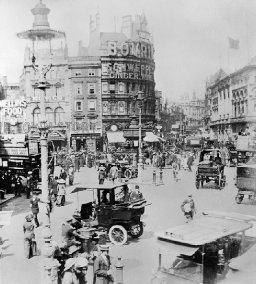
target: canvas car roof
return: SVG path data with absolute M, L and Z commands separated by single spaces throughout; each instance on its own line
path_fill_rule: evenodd
M 214 217 L 214 216 L 205 215 L 188 223 L 181 225 L 156 233 L 156 236 L 161 239 L 167 241 L 175 242 L 192 246 L 200 246 L 205 244 L 210 243 L 218 239 L 240 232 L 244 231 L 252 227 L 253 225 L 241 220 L 240 221 L 233 219 L 223 218 L 218 216 Z

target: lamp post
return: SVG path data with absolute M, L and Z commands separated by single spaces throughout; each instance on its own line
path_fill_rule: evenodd
M 143 165 L 142 146 L 141 148 L 142 140 L 142 125 L 141 121 L 142 109 L 142 104 L 144 99 L 143 96 L 144 93 L 140 91 L 139 91 L 135 97 L 135 99 L 138 103 L 139 111 L 139 143 L 138 147 L 139 151 L 138 168 L 138 177 L 139 183 L 142 183 L 142 179 Z
M 48 159 L 47 136 L 48 128 L 45 109 L 45 101 L 46 89 L 51 87 L 48 82 L 47 84 L 46 78 L 46 74 L 50 69 L 52 65 L 51 63 L 48 65 L 42 65 L 41 66 L 39 62 L 37 69 L 35 63 L 35 57 L 32 63 L 34 70 L 38 73 L 39 77 L 38 82 L 35 88 L 40 90 L 40 108 L 41 116 L 40 123 L 38 127 L 40 134 L 41 157 L 41 175 L 42 197 L 42 201 L 46 204 L 45 209 L 45 214 L 47 218 L 44 223 L 50 223 L 50 218 L 48 204 L 49 200 L 48 179 Z

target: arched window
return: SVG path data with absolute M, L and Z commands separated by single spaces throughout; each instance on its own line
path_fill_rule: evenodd
M 33 111 L 33 123 L 34 125 L 38 125 L 40 121 L 40 109 L 39 108 L 35 108 Z
M 54 115 L 53 110 L 49 107 L 47 107 L 45 111 L 46 115 L 46 119 L 48 124 L 53 124 L 54 122 Z
M 63 123 L 64 121 L 64 111 L 62 107 L 57 107 L 55 110 L 55 124 L 58 125 L 59 123 Z

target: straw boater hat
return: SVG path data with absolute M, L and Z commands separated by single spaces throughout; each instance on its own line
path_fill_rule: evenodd
M 29 222 L 33 220 L 33 215 L 32 214 L 28 214 L 25 218 L 27 222 L 28 221 Z
M 103 244 L 99 246 L 99 249 L 102 251 L 109 251 L 109 246 L 107 245 L 103 245 Z
M 57 182 L 61 184 L 63 184 L 67 182 L 63 179 L 58 179 Z
M 66 260 L 64 271 L 66 271 L 72 267 L 74 265 L 75 265 L 76 262 L 76 258 L 70 258 Z

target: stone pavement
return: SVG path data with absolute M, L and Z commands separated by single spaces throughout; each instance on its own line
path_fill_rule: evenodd
M 23 231 L 22 227 L 25 220 L 25 216 L 30 213 L 29 200 L 24 196 L 15 199 L 13 195 L 11 196 L 6 196 L 4 203 L 0 204 L 3 210 L 9 210 L 13 211 L 10 225 L 5 225 L 0 228 L 0 235 L 4 241 L 2 257 L 0 259 L 0 284 L 16 284 L 39 283 L 41 267 L 41 256 L 37 256 L 27 260 L 24 255 L 23 238 Z M 66 218 L 71 216 L 75 209 L 80 210 L 81 204 L 84 203 L 89 202 L 96 198 L 95 192 L 91 190 L 88 190 L 77 193 L 72 193 L 72 190 L 77 186 L 81 187 L 84 185 L 98 184 L 97 174 L 98 173 L 95 168 L 89 168 L 85 167 L 80 169 L 80 172 L 76 172 L 73 186 L 67 186 L 66 204 L 62 207 L 55 207 L 51 215 L 51 227 L 54 241 L 60 242 L 61 236 L 61 224 Z M 38 217 L 40 223 L 39 227 L 35 229 L 36 240 L 38 245 L 39 251 L 42 246 L 42 238 L 41 234 L 42 230 L 42 205 L 39 203 L 40 210 Z M 88 284 L 92 282 L 92 267 L 90 267 L 88 271 Z M 111 183 L 110 181 L 106 181 L 107 183 Z
M 25 216 L 30 212 L 29 202 L 24 195 L 23 197 L 11 200 L 4 210 L 14 210 L 11 220 L 11 225 L 2 227 L 0 233 L 5 241 L 4 245 L 5 247 L 0 263 L 0 284 L 16 284 L 39 283 L 41 267 L 40 268 L 41 256 L 34 257 L 28 260 L 24 257 L 23 240 L 23 232 L 22 227 L 25 220 Z M 61 235 L 61 224 L 66 218 L 71 216 L 75 209 L 80 209 L 82 203 L 90 202 L 96 197 L 95 192 L 91 190 L 87 190 L 77 193 L 71 193 L 76 186 L 82 187 L 84 185 L 98 184 L 97 173 L 96 168 L 81 168 L 80 172 L 75 172 L 74 186 L 67 186 L 66 206 L 60 207 L 55 207 L 51 216 L 51 227 L 53 235 L 53 240 L 60 241 Z M 141 248 L 147 251 L 153 236 L 152 232 L 155 227 L 155 220 L 157 223 L 158 213 L 154 212 L 154 207 L 148 206 L 142 220 L 146 219 L 147 226 L 146 231 L 143 235 L 140 242 L 133 242 L 122 247 L 111 245 L 111 249 L 110 253 L 116 261 L 118 256 L 123 256 L 125 264 L 124 276 L 126 279 L 125 284 L 135 283 L 133 279 L 131 283 L 130 281 L 134 276 L 130 274 L 133 271 L 139 275 L 141 280 L 139 283 L 144 283 L 141 269 L 146 273 L 147 264 L 140 263 L 138 267 L 139 271 L 136 271 L 137 267 L 134 266 L 135 262 L 133 260 L 134 256 Z M 160 198 L 159 194 L 167 189 L 172 182 L 171 169 L 164 169 L 163 174 L 164 184 L 156 187 L 152 182 L 153 168 L 146 167 L 143 173 L 143 182 L 140 186 L 140 188 L 146 198 L 150 203 L 153 199 Z M 42 247 L 42 239 L 41 235 L 42 225 L 42 207 L 40 203 L 40 212 L 38 216 L 40 227 L 35 229 L 36 239 L 39 249 Z M 88 284 L 92 283 L 92 267 L 89 267 L 88 274 Z M 136 178 L 129 181 L 133 186 L 138 182 Z M 152 212 L 151 216 L 153 217 L 152 222 L 147 218 L 150 211 Z M 159 170 L 157 170 L 157 184 L 159 180 Z M 159 210 L 159 204 L 158 205 L 155 210 Z

